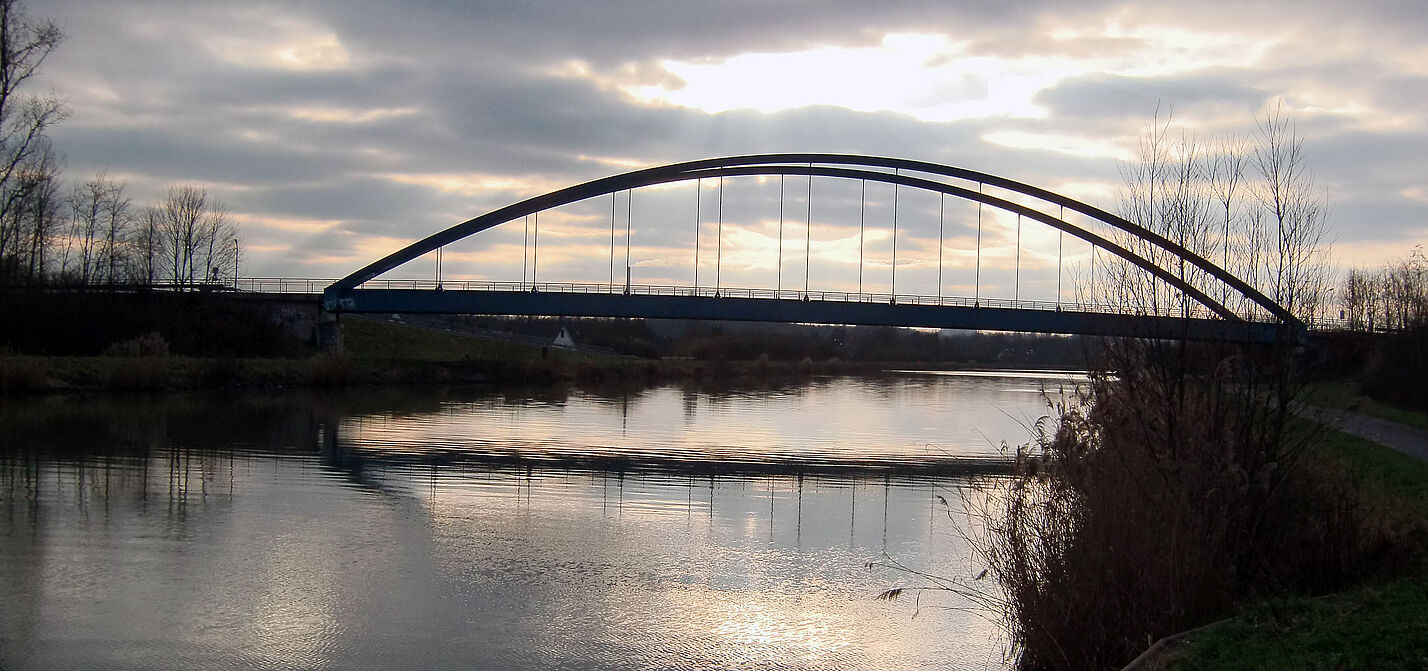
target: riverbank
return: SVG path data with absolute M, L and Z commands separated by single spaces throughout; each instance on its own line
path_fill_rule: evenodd
M 478 359 L 455 361 L 408 359 L 364 359 L 347 356 L 316 355 L 306 359 L 260 359 L 172 357 L 50 357 L 18 356 L 0 357 L 0 394 L 36 394 L 145 391 L 238 390 L 313 387 L 363 387 L 397 385 L 525 384 L 628 382 L 648 384 L 689 380 L 730 383 L 780 385 L 817 377 L 894 375 L 907 370 L 970 370 L 966 367 L 918 366 L 907 362 L 767 361 L 644 360 L 550 352 L 547 358 Z M 976 368 L 989 371 L 1018 369 Z
M 347 355 L 318 355 L 303 359 L 274 359 L 166 357 L 57 357 L 13 356 L 0 358 L 0 393 L 30 394 L 114 391 L 178 391 L 204 389 L 250 389 L 304 387 L 483 384 L 539 384 L 555 382 L 643 381 L 648 382 L 707 379 L 779 382 L 819 376 L 878 375 L 907 367 L 908 363 L 723 361 L 625 359 L 565 352 L 548 352 L 545 359 L 535 356 L 459 360 L 389 359 L 359 358 Z
M 1162 645 L 1156 653 L 1127 669 L 1218 670 L 1254 668 L 1410 670 L 1428 668 L 1428 566 L 1419 557 L 1416 565 L 1406 567 L 1397 577 L 1376 579 L 1361 587 L 1326 595 L 1311 594 L 1246 603 L 1236 616 Z M 1428 515 L 1428 462 L 1374 442 L 1334 430 L 1326 430 L 1313 445 L 1320 456 L 1344 469 L 1344 474 L 1358 482 L 1362 495 L 1378 499 L 1381 508 L 1391 506 L 1406 510 L 1420 522 Z
M 697 379 L 781 384 L 817 376 L 880 375 L 907 369 L 966 369 L 962 366 L 911 361 L 875 362 L 809 359 L 782 361 L 763 356 L 753 360 L 673 358 L 647 359 L 484 339 L 449 332 L 370 320 L 351 320 L 345 326 L 345 352 L 284 358 L 171 356 L 163 353 L 162 341 L 151 347 L 147 341 L 101 356 L 0 355 L 0 393 L 48 393 L 353 386 L 487 384 L 542 384 L 554 382 L 653 382 Z M 994 365 L 977 368 L 995 370 Z

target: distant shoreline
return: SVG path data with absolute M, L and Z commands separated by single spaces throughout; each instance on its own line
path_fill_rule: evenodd
M 521 384 L 562 382 L 639 381 L 650 383 L 696 379 L 784 383 L 813 377 L 902 375 L 926 371 L 1083 373 L 1073 368 L 907 362 L 789 361 L 715 361 L 688 359 L 630 359 L 560 351 L 551 357 L 445 361 L 364 358 L 322 355 L 304 358 L 231 358 L 171 356 L 60 356 L 14 355 L 0 357 L 0 394 L 56 394 L 141 391 L 240 390 L 303 388 L 473 384 Z

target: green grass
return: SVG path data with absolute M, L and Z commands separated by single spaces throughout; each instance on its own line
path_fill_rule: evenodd
M 1233 669 L 1428 669 L 1428 565 L 1415 575 L 1322 598 L 1300 597 L 1265 601 L 1251 606 L 1233 619 L 1196 634 L 1165 661 L 1180 671 L 1217 671 Z M 1381 488 L 1390 501 L 1428 511 L 1428 463 L 1371 442 L 1333 430 L 1320 431 L 1312 448 L 1343 464 L 1350 473 L 1360 478 L 1364 487 Z
M 1428 463 L 1370 441 L 1337 431 L 1326 429 L 1317 434 L 1314 447 L 1346 465 L 1350 471 L 1360 475 L 1367 485 L 1381 487 L 1388 493 L 1428 510 Z
M 1428 578 L 1418 577 L 1351 591 L 1320 599 L 1302 598 L 1268 601 L 1255 606 L 1234 619 L 1197 634 L 1185 650 L 1176 669 L 1210 671 L 1249 669 L 1366 669 L 1403 670 L 1428 668 Z
M 355 360 L 451 361 L 540 360 L 539 348 L 522 344 L 486 340 L 437 330 L 365 319 L 346 319 L 342 323 L 344 351 Z M 571 352 L 551 348 L 546 357 L 558 360 L 581 356 Z
M 1311 383 L 1304 389 L 1301 399 L 1307 403 L 1324 407 L 1352 411 L 1418 428 L 1428 429 L 1428 413 L 1409 410 L 1389 405 L 1362 395 L 1356 382 L 1348 381 L 1325 381 Z

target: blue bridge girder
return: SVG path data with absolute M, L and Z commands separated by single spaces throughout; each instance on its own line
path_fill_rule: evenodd
M 872 324 L 1164 338 L 1217 339 L 1265 343 L 1280 337 L 1302 337 L 1306 326 L 1278 304 L 1222 268 L 1161 235 L 1091 205 L 1006 178 L 955 167 L 905 159 L 850 155 L 797 153 L 710 158 L 633 171 L 561 189 L 494 210 L 419 240 L 333 283 L 323 291 L 324 309 L 334 312 L 433 312 L 491 314 L 695 318 L 838 324 Z M 801 175 L 866 180 L 922 189 L 988 205 L 1037 221 L 1092 244 L 1180 291 L 1197 306 L 1179 315 L 1124 314 L 1118 311 L 1047 309 L 936 304 L 930 305 L 854 300 L 797 300 L 709 295 L 713 287 L 690 287 L 688 295 L 660 295 L 510 291 L 451 291 L 363 288 L 384 272 L 453 242 L 525 216 L 575 202 L 635 188 L 681 181 L 752 175 Z M 903 172 L 952 178 L 1005 189 L 1096 220 L 1172 257 L 1180 268 L 1178 273 L 1113 240 L 1032 207 L 976 190 Z M 1187 266 L 1224 285 L 1275 321 L 1248 321 L 1184 278 Z
M 1280 336 L 1278 323 L 1224 320 L 1217 318 L 1113 313 L 1070 309 L 995 306 L 1013 301 L 987 301 L 985 305 L 948 304 L 911 302 L 919 297 L 900 297 L 903 303 L 881 296 L 811 292 L 808 298 L 758 298 L 754 290 L 689 289 L 686 293 L 654 293 L 651 287 L 633 286 L 627 295 L 619 286 L 608 292 L 531 290 L 363 289 L 352 291 L 348 312 L 409 314 L 424 313 L 756 321 L 838 325 L 866 325 L 1029 332 L 1139 338 L 1271 343 Z

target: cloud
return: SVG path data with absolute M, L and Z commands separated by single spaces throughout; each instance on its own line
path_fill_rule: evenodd
M 1047 106 L 1049 115 L 1058 119 L 1081 119 L 1144 120 L 1158 109 L 1164 113 L 1173 108 L 1177 117 L 1209 116 L 1213 119 L 1224 116 L 1250 117 L 1261 108 L 1271 94 L 1243 82 L 1253 78 L 1247 71 L 1217 68 L 1188 75 L 1169 77 L 1132 77 L 1103 73 L 1065 80 L 1053 88 L 1042 91 L 1036 98 L 1037 103 Z
M 1428 52 L 1420 43 L 1428 21 L 1418 3 L 1243 3 L 1209 0 L 1193 15 L 1170 5 L 1128 5 L 1107 0 L 969 4 L 923 0 L 876 4 L 847 0 L 819 4 L 732 2 L 571 3 L 562 1 L 266 3 L 232 6 L 165 1 L 52 0 L 30 12 L 57 18 L 69 38 L 46 64 L 43 83 L 64 93 L 74 113 L 53 135 L 73 177 L 105 169 L 130 181 L 132 195 L 141 202 L 176 181 L 204 184 L 225 200 L 254 232 L 252 263 L 282 273 L 340 275 L 398 245 L 519 199 L 629 169 L 708 156 L 779 151 L 831 151 L 907 157 L 997 173 L 1114 208 L 1118 157 L 1126 156 L 1158 103 L 1175 107 L 1175 119 L 1207 133 L 1252 131 L 1256 111 L 1283 99 L 1296 118 L 1319 183 L 1329 190 L 1344 241 L 1408 241 L 1428 218 L 1428 202 L 1404 194 L 1424 180 Z M 850 97 L 836 98 L 813 86 L 775 112 L 737 106 L 716 113 L 671 102 L 705 84 L 688 73 L 733 68 L 750 53 L 777 64 L 799 59 Z M 646 248 L 645 264 L 664 263 L 657 249 L 691 244 L 693 188 L 635 193 L 634 242 Z M 761 236 L 777 221 L 777 189 L 738 181 L 729 221 Z M 876 55 L 900 38 L 924 45 L 915 58 L 843 78 L 819 69 L 818 54 Z M 816 183 L 815 233 L 844 237 L 856 224 L 855 193 Z M 608 200 L 573 209 L 596 232 L 605 230 Z M 961 210 L 947 235 L 966 239 L 969 223 Z M 327 228 L 304 236 L 290 222 L 322 221 Z M 1001 107 L 971 107 L 1002 95 Z M 639 97 L 641 86 L 665 96 Z

